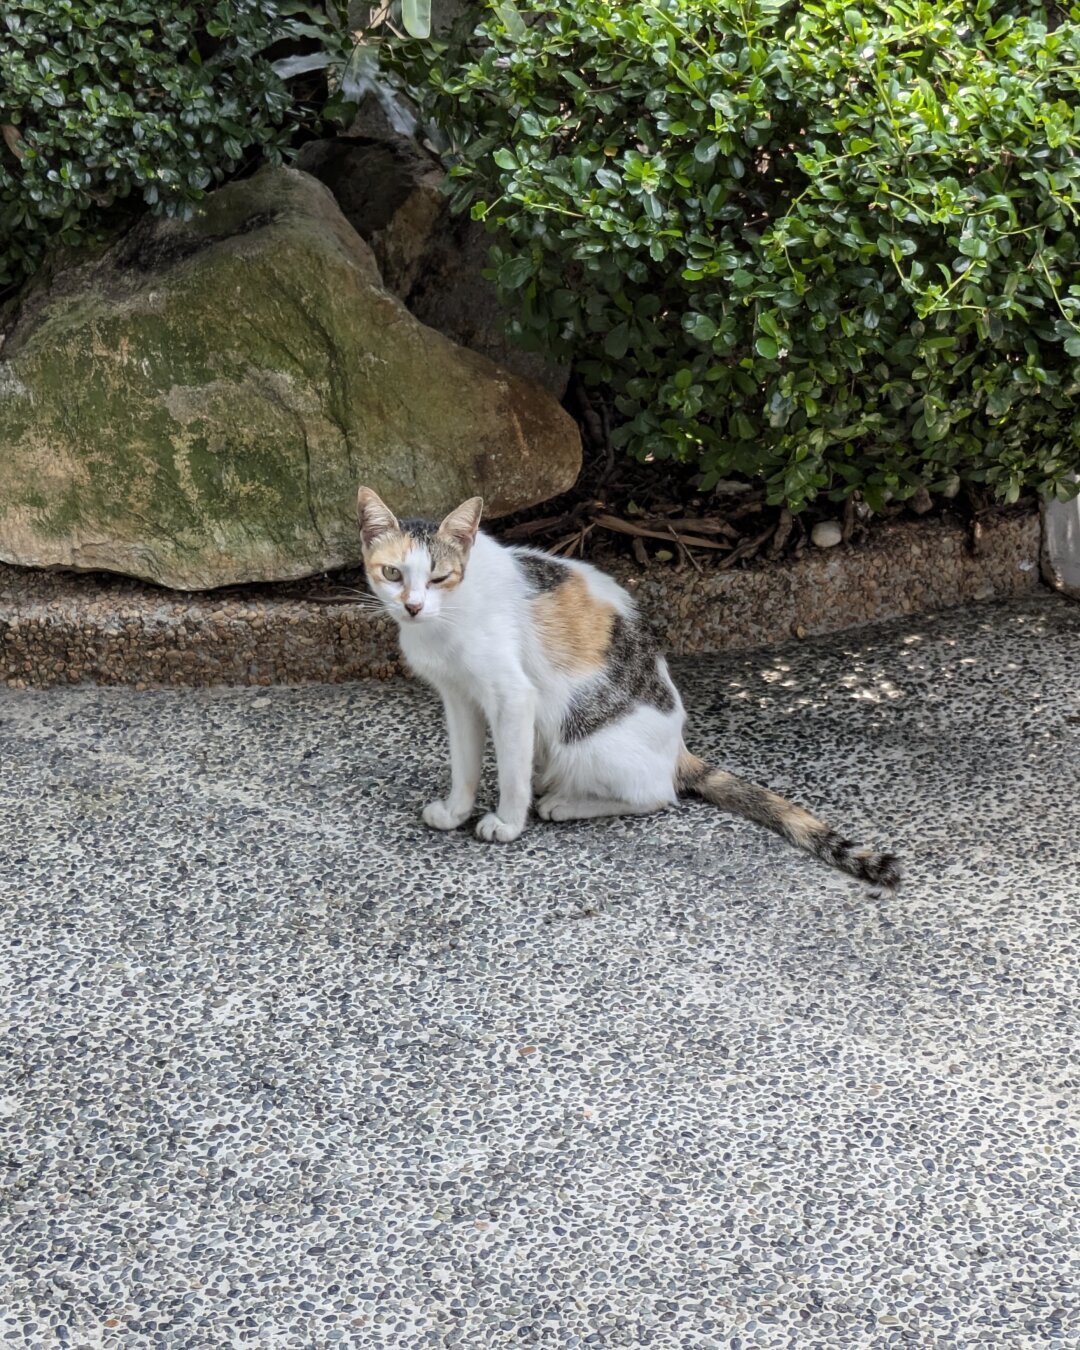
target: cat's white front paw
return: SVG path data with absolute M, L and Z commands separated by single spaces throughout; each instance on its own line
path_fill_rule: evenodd
M 439 830 L 447 831 L 455 829 L 462 824 L 469 814 L 469 810 L 461 811 L 451 811 L 446 800 L 437 800 L 427 804 L 423 809 L 422 818 L 429 827 Z
M 504 822 L 496 813 L 487 813 L 478 823 L 476 829 L 476 835 L 479 839 L 489 842 L 511 842 L 521 834 L 524 825 L 517 825 Z

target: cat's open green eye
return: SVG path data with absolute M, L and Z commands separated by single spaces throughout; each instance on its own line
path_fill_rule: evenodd
M 384 578 L 388 581 L 393 582 L 400 581 L 402 576 L 401 570 L 393 566 L 383 566 L 382 570 Z

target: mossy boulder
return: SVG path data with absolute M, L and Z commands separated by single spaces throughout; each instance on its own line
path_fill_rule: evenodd
M 581 461 L 576 426 L 549 393 L 421 325 L 383 286 L 369 248 L 345 220 L 325 186 L 298 170 L 268 169 L 212 194 L 189 223 L 147 219 L 99 256 L 52 268 L 25 292 L 0 344 L 0 559 L 18 564 L 118 571 L 182 590 L 293 578 L 357 561 L 360 552 L 353 511 L 357 483 L 369 482 L 396 508 L 411 514 L 436 514 L 479 492 L 494 517 L 545 499 L 570 486 Z

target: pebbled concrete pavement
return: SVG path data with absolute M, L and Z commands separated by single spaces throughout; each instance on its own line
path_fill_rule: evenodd
M 661 818 L 536 827 L 509 849 L 425 831 L 417 813 L 444 775 L 437 705 L 423 687 L 403 681 L 260 691 L 0 690 L 0 1343 L 41 1347 L 618 1346 L 694 1347 L 1073 1346 L 1080 1337 L 1080 831 L 1080 606 L 1035 596 L 753 653 L 677 662 L 697 751 L 794 795 L 867 842 L 895 845 L 908 866 L 905 889 L 879 902 L 755 828 L 693 802 Z

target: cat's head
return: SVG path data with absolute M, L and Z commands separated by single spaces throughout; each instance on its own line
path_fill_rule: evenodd
M 396 621 L 403 624 L 431 622 L 450 605 L 449 598 L 462 581 L 480 521 L 483 503 L 480 497 L 472 497 L 452 511 L 438 524 L 417 519 L 398 520 L 373 490 L 363 486 L 358 491 L 357 510 L 365 569 L 371 589 Z

